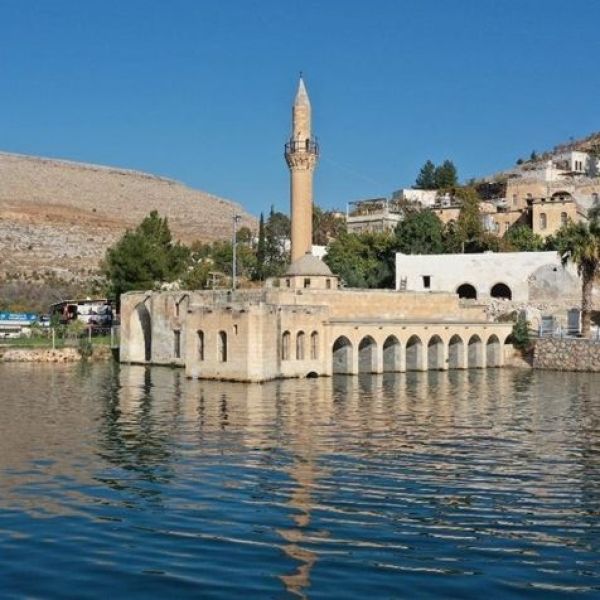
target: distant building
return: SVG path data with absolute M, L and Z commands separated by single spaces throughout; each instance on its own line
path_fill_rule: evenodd
M 347 209 L 346 224 L 348 233 L 367 233 L 365 232 L 378 233 L 392 231 L 403 218 L 403 211 L 401 203 L 397 200 L 384 198 L 374 198 L 350 202 Z
M 77 320 L 90 326 L 103 328 L 112 326 L 113 320 L 113 309 L 111 303 L 106 298 L 96 299 L 88 299 L 68 300 L 53 304 L 50 308 L 50 313 L 57 316 L 61 324 L 68 324 L 69 322 Z
M 34 313 L 0 312 L 0 339 L 15 338 L 29 335 L 31 331 L 31 326 L 37 322 L 38 322 L 38 315 Z

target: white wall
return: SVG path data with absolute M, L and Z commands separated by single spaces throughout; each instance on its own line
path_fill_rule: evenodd
M 406 290 L 411 291 L 426 291 L 423 276 L 430 276 L 430 291 L 455 292 L 460 285 L 467 283 L 475 287 L 478 299 L 489 298 L 491 287 L 498 283 L 504 283 L 511 289 L 513 301 L 528 302 L 530 279 L 537 269 L 549 264 L 559 269 L 563 269 L 559 255 L 555 252 L 535 252 L 491 253 L 479 254 L 415 255 L 396 254 L 396 289 L 400 289 L 402 279 L 406 277 Z

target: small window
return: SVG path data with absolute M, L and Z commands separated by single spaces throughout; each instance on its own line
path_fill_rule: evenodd
M 566 212 L 562 212 L 561 215 L 561 226 L 563 226 L 567 224 L 568 220 L 568 216 Z
M 304 332 L 300 331 L 297 335 L 296 342 L 296 360 L 304 360 L 305 356 L 305 336 Z
M 310 343 L 310 357 L 312 361 L 318 359 L 318 351 L 319 335 L 317 331 L 313 331 L 311 334 Z
M 181 356 L 181 333 L 179 330 L 175 330 L 174 333 L 174 354 L 175 358 L 180 358 Z
M 198 358 L 200 361 L 204 361 L 205 348 L 204 333 L 204 332 L 200 330 L 197 332 L 198 340 Z
M 430 289 L 431 285 L 431 276 L 429 275 L 424 275 L 426 276 L 422 276 L 423 282 L 423 287 L 426 289 Z
M 238 325 L 236 324 L 233 325 L 234 334 L 237 335 L 238 333 Z
M 180 307 L 179 302 L 175 301 L 174 307 L 175 309 L 175 316 L 177 319 L 180 315 Z
M 331 289 L 331 281 L 328 277 L 328 279 L 326 279 L 326 289 Z
M 289 331 L 283 332 L 282 339 L 281 356 L 282 360 L 289 360 L 290 356 L 290 340 L 291 336 Z
M 286 280 L 286 287 L 288 287 L 288 289 L 291 285 L 290 279 L 288 277 Z
M 218 335 L 218 354 L 220 362 L 227 362 L 228 358 L 227 337 L 227 333 L 221 330 Z
M 309 288 L 311 283 L 311 279 L 309 278 L 305 278 L 304 281 L 304 288 Z
M 547 227 L 547 217 L 545 213 L 540 213 L 540 228 L 541 230 L 545 230 Z

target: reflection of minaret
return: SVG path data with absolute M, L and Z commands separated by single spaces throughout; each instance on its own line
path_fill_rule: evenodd
M 285 147 L 285 156 L 290 172 L 291 232 L 291 263 L 312 251 L 312 231 L 313 173 L 318 157 L 319 149 L 316 141 L 311 134 L 311 106 L 303 79 L 300 77 L 298 88 L 292 111 L 292 131 L 291 136 Z

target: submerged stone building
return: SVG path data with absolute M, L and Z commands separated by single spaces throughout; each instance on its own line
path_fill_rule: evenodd
M 304 83 L 301 78 L 292 111 L 292 133 L 285 147 L 285 156 L 290 172 L 292 229 L 291 242 L 292 263 L 283 277 L 267 281 L 264 289 L 223 291 L 131 292 L 121 296 L 121 362 L 181 366 L 189 377 L 259 382 L 277 378 L 394 371 L 503 366 L 507 343 L 512 328 L 511 324 L 493 322 L 486 318 L 484 307 L 463 304 L 454 293 L 343 289 L 327 265 L 310 253 L 312 237 L 312 175 L 318 159 L 319 147 L 311 131 L 311 107 Z

